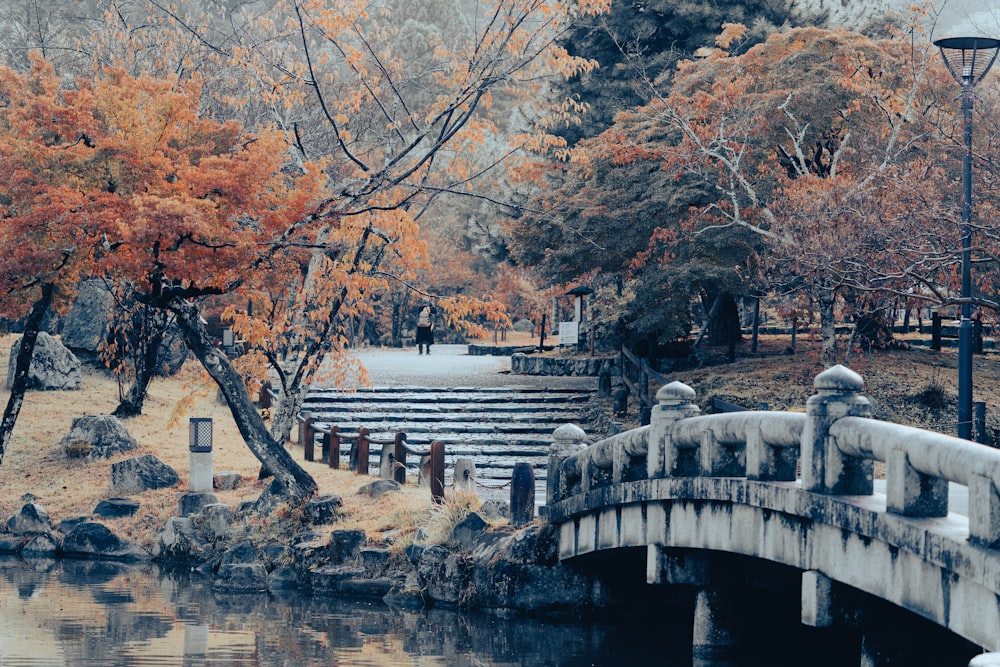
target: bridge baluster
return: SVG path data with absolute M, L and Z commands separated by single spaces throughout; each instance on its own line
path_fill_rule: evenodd
M 983 475 L 975 474 L 970 477 L 968 485 L 969 497 L 969 538 L 972 543 L 989 548 L 1000 548 L 1000 494 L 993 479 Z
M 669 429 L 672 424 L 682 419 L 698 416 L 701 410 L 693 403 L 696 393 L 690 386 L 675 381 L 661 387 L 656 394 L 658 404 L 652 408 L 648 437 L 647 466 L 647 477 L 651 479 L 668 475 L 672 472 L 677 458 L 677 453 L 669 436 Z
M 801 455 L 803 486 L 806 490 L 827 494 L 871 495 L 873 491 L 873 464 L 871 460 L 855 458 L 841 452 L 829 432 L 831 425 L 838 419 L 849 416 L 870 417 L 870 405 L 868 399 L 858 393 L 864 385 L 860 375 L 841 365 L 837 365 L 817 375 L 813 383 L 818 392 L 808 399 L 806 408 L 807 418 L 802 434 Z

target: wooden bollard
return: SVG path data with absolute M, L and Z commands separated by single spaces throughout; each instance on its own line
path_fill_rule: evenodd
M 535 502 L 535 478 L 532 466 L 524 461 L 515 464 L 512 475 L 510 501 L 511 521 L 514 526 L 521 526 L 529 523 L 534 520 Z
M 394 448 L 394 470 L 391 478 L 401 485 L 405 484 L 406 474 L 406 460 L 407 456 L 406 447 L 406 436 L 405 432 L 397 432 L 395 437 Z
M 430 448 L 431 476 L 430 483 L 431 495 L 434 502 L 439 503 L 443 503 L 445 490 L 444 479 L 444 474 L 445 470 L 444 459 L 445 450 L 444 443 L 440 441 L 433 441 Z
M 331 425 L 329 433 L 325 435 L 325 440 L 328 444 L 328 467 L 335 469 L 339 469 L 340 463 L 340 446 L 339 427 Z
M 360 428 L 357 446 L 357 475 L 365 475 L 369 474 L 369 452 L 370 446 L 368 437 L 370 431 L 366 428 Z
M 315 432 L 313 427 L 314 419 L 309 412 L 308 415 L 300 425 L 300 438 L 304 451 L 304 457 L 306 461 L 314 461 L 314 452 Z

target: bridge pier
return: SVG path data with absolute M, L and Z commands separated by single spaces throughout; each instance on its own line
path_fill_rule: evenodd
M 692 642 L 692 656 L 699 658 L 726 658 L 733 655 L 737 648 L 736 628 L 738 619 L 738 607 L 735 592 L 729 587 L 710 585 L 699 590 L 696 594 Z

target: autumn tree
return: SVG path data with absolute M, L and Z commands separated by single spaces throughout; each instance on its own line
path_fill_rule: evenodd
M 682 232 L 694 239 L 713 229 L 755 234 L 765 246 L 760 255 L 758 278 L 776 289 L 805 291 L 819 308 L 827 363 L 836 359 L 835 306 L 843 290 L 904 289 L 925 282 L 941 283 L 943 262 L 924 262 L 918 277 L 916 257 L 942 257 L 939 240 L 953 231 L 935 207 L 918 207 L 911 196 L 905 209 L 898 206 L 935 167 L 927 157 L 934 146 L 930 115 L 937 110 L 941 81 L 929 43 L 917 38 L 919 25 L 892 38 L 877 39 L 846 31 L 799 29 L 778 34 L 743 53 L 731 49 L 743 28 L 730 25 L 720 39 L 720 47 L 705 57 L 680 64 L 667 94 L 655 93 L 652 103 L 621 115 L 599 149 L 624 159 L 659 159 L 667 171 L 697 178 L 712 190 L 711 201 L 694 212 Z

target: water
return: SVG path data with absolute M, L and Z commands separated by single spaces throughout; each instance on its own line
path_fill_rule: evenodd
M 3 667 L 72 665 L 82 667 L 121 665 L 246 666 L 266 665 L 435 666 L 509 666 L 660 665 L 679 667 L 691 664 L 682 631 L 674 633 L 658 619 L 617 622 L 561 622 L 532 619 L 505 620 L 482 614 L 462 615 L 446 610 L 404 611 L 391 609 L 380 603 L 322 599 L 297 594 L 236 596 L 214 594 L 207 581 L 188 572 L 162 571 L 154 566 L 75 560 L 26 562 L 11 558 L 0 560 L 0 663 Z

